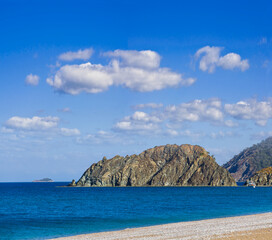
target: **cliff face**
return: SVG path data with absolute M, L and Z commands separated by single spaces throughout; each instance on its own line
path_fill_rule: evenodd
M 272 167 L 267 167 L 269 168 L 265 168 L 255 173 L 250 179 L 251 180 L 255 182 L 256 186 L 272 186 Z
M 232 158 L 230 161 L 223 165 L 223 167 L 227 169 L 232 175 L 236 181 L 245 181 L 249 179 L 249 178 L 253 176 L 253 174 L 262 169 L 268 167 L 272 165 L 272 137 L 270 137 L 258 144 L 254 145 L 251 147 L 244 150 L 240 153 Z
M 219 166 L 211 156 L 200 146 L 184 145 L 166 145 L 149 149 L 138 155 L 134 155 L 123 157 L 117 155 L 111 159 L 107 160 L 106 158 L 94 164 L 89 168 L 85 172 L 76 184 L 76 186 L 237 186 L 235 181 L 227 170 Z

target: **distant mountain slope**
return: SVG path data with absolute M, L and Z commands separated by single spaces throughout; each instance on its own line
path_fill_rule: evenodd
M 168 145 L 156 147 L 147 150 L 138 155 L 134 155 L 123 157 L 117 155 L 113 158 L 109 160 L 105 158 L 87 169 L 76 184 L 74 180 L 69 186 L 156 186 L 236 186 L 236 182 L 227 170 L 217 164 L 214 158 L 210 156 L 208 152 L 203 147 L 185 144 L 180 146 L 176 145 Z
M 242 152 L 232 158 L 230 161 L 223 165 L 223 167 L 227 169 L 232 175 L 236 181 L 245 181 L 251 177 L 258 171 L 264 168 L 272 166 L 272 137 L 270 137 L 258 144 L 254 144 L 252 147 L 244 149 Z

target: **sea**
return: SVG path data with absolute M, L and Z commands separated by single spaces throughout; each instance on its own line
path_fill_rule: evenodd
M 266 187 L 201 187 L 114 187 L 79 188 L 61 187 L 69 184 L 65 182 L 53 182 L 51 183 L 0 183 L 0 239 L 6 240 L 21 239 L 47 239 L 89 233 L 118 230 L 123 229 L 169 223 L 235 216 L 272 212 L 272 187 Z

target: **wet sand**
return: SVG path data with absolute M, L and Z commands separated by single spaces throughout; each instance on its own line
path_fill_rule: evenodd
M 260 214 L 236 217 L 222 218 L 198 221 L 184 222 L 175 223 L 145 227 L 126 229 L 118 231 L 96 233 L 73 236 L 69 237 L 57 238 L 59 240 L 104 240 L 123 240 L 127 239 L 129 240 L 133 239 L 138 240 L 156 240 L 161 239 L 165 240 L 176 239 L 189 240 L 194 239 L 201 240 L 199 239 L 234 240 L 263 240 L 272 239 L 272 213 L 266 213 L 264 214 Z

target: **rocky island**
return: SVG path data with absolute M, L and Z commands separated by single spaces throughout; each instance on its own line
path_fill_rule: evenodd
M 110 159 L 106 159 L 105 157 L 100 161 L 91 165 L 77 182 L 73 180 L 70 186 L 82 186 L 86 187 L 97 186 L 105 186 L 109 187 L 120 186 L 236 186 L 236 182 L 228 171 L 224 168 L 218 165 L 213 157 L 202 147 L 195 145 L 183 144 L 185 145 L 167 145 L 155 147 L 147 150 L 137 155 L 136 154 L 124 157 L 118 155 Z
M 33 180 L 33 182 L 53 182 L 53 180 L 49 178 L 42 178 L 44 179 L 37 180 Z

